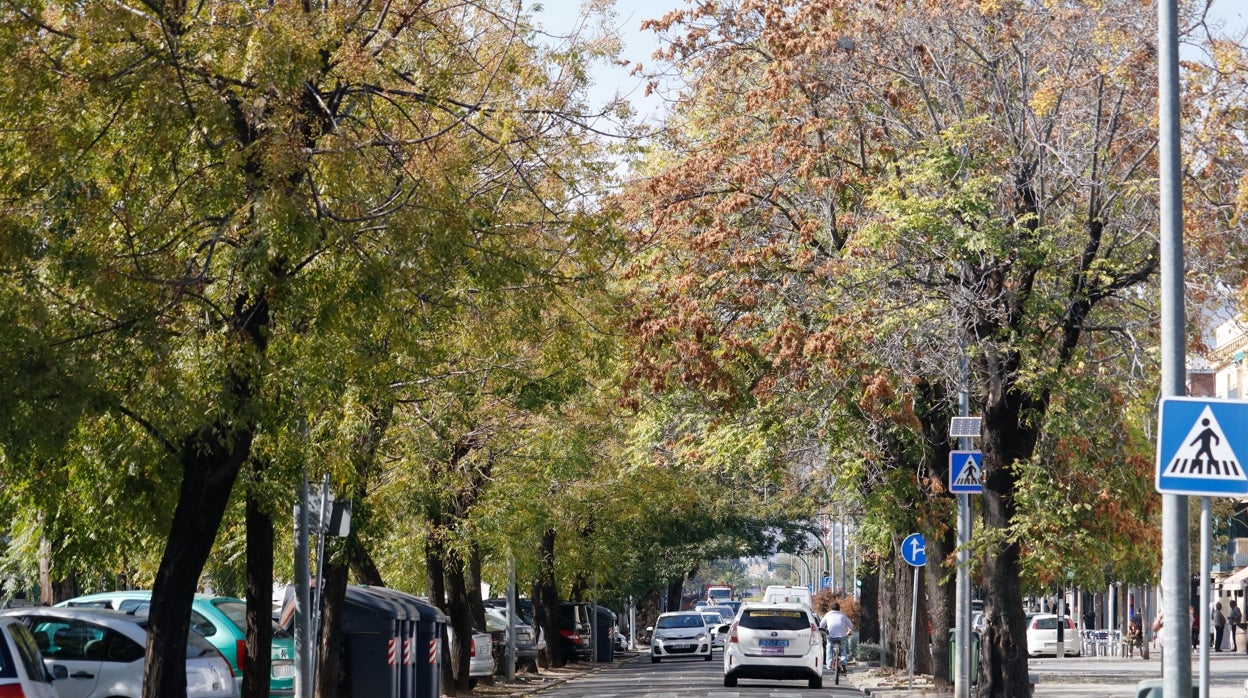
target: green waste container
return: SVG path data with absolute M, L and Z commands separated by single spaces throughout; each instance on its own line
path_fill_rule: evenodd
M 973 630 L 970 633 L 971 639 L 970 670 L 969 674 L 972 685 L 977 685 L 979 681 L 980 634 Z M 956 629 L 950 629 L 949 634 L 950 654 L 950 682 L 956 682 L 957 660 L 958 651 L 956 641 Z

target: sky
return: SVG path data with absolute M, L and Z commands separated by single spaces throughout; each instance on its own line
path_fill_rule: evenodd
M 689 0 L 615 0 L 616 22 L 624 44 L 621 57 L 630 65 L 638 63 L 652 64 L 651 55 L 660 46 L 655 32 L 639 30 L 643 20 L 657 18 L 669 11 L 689 7 Z M 628 75 L 628 68 L 601 66 L 596 72 L 595 85 L 591 92 L 591 101 L 596 104 L 605 103 L 617 92 L 633 101 L 640 114 L 656 118 L 661 109 L 661 102 L 656 98 L 646 98 L 644 81 L 639 77 Z M 582 0 L 538 0 L 543 8 L 539 16 L 542 23 L 553 33 L 560 33 L 571 28 L 582 4 Z M 1248 0 L 1214 0 L 1212 7 L 1212 19 L 1226 23 L 1227 27 L 1243 32 L 1248 31 Z

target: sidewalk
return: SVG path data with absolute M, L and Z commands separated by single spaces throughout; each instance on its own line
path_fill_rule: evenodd
M 1135 698 L 1140 680 L 1161 678 L 1161 660 L 1155 652 L 1149 659 L 1113 657 L 1053 658 L 1034 658 L 1029 661 L 1029 672 L 1035 682 L 1034 696 L 1041 698 L 1073 697 L 1078 698 Z M 929 687 L 930 677 L 916 677 L 914 690 L 907 690 L 907 676 L 905 671 L 893 672 L 892 680 L 885 681 L 876 670 L 870 671 L 864 669 L 850 672 L 849 683 L 873 698 L 910 698 L 920 696 L 950 696 L 952 692 L 941 692 Z M 1248 679 L 1248 653 L 1210 653 L 1209 698 L 1248 698 L 1245 683 Z M 1194 685 L 1199 683 L 1199 655 L 1192 654 L 1192 675 Z

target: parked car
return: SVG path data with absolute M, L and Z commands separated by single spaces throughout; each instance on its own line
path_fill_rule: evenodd
M 813 611 L 805 603 L 745 603 L 729 628 L 723 660 L 724 687 L 736 687 L 739 679 L 806 680 L 810 688 L 822 687 L 823 643 Z
M 664 658 L 687 657 L 700 657 L 707 661 L 712 659 L 712 642 L 710 632 L 703 614 L 697 611 L 683 611 L 660 614 L 654 626 L 647 629 L 652 631 L 651 646 L 651 663 L 658 663 Z
M 537 671 L 538 647 L 535 640 L 534 628 L 517 617 L 515 625 L 516 635 L 515 647 L 516 651 L 516 667 L 530 667 Z M 505 655 L 507 640 L 508 616 L 505 608 L 486 607 L 485 612 L 486 629 L 493 638 L 495 647 L 500 650 L 496 652 L 495 661 L 505 667 Z
M 480 679 L 493 676 L 496 669 L 495 659 L 492 652 L 493 640 L 489 633 L 475 628 L 468 644 L 470 655 L 469 673 L 470 681 L 470 687 L 475 687 Z M 453 629 L 448 623 L 445 627 L 447 634 L 447 641 L 453 644 L 455 636 Z
M 546 642 L 543 630 L 537 622 L 534 606 L 530 599 L 518 598 L 514 601 L 517 609 L 517 620 L 526 624 L 530 627 L 534 637 L 534 642 L 538 652 L 546 648 Z M 487 608 L 501 609 L 505 614 L 507 607 L 507 600 L 503 598 L 486 599 L 484 603 Z
M 579 660 L 587 660 L 592 658 L 590 614 L 590 605 L 586 603 L 562 602 L 558 606 L 556 619 L 559 636 L 557 646 L 565 661 Z
M 12 698 L 59 698 L 50 673 L 44 665 L 37 642 L 20 618 L 0 618 L 0 696 Z
M 246 602 L 238 598 L 196 594 L 193 599 L 191 613 L 191 628 L 219 650 L 229 663 L 240 686 L 246 662 Z M 270 696 L 294 696 L 294 665 L 293 636 L 274 622 L 270 651 Z M 58 603 L 58 607 L 77 608 L 105 608 L 146 616 L 150 606 L 151 590 L 128 590 L 92 594 L 78 597 Z
M 53 684 L 60 698 L 141 698 L 148 618 L 107 609 L 30 607 L 0 612 L 0 623 L 9 618 L 20 619 L 31 633 L 42 654 L 45 666 L 53 678 Z M 216 648 L 195 632 L 188 632 L 186 654 L 187 698 L 236 698 L 239 690 L 230 665 Z
M 1060 621 L 1056 614 L 1041 613 L 1028 616 L 1026 623 L 1026 636 L 1028 656 L 1036 656 L 1044 654 L 1057 655 L 1057 631 L 1059 622 L 1065 625 L 1064 638 L 1064 656 L 1081 656 L 1082 646 L 1078 632 L 1075 627 L 1071 616 L 1062 616 Z

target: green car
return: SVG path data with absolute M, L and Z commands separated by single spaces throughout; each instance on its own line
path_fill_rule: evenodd
M 237 684 L 241 687 L 243 671 L 246 665 L 245 639 L 246 605 L 242 599 L 196 594 L 193 600 L 190 624 L 191 628 L 219 650 L 233 669 Z M 293 638 L 274 624 L 271 647 L 270 694 L 274 696 L 294 696 L 294 667 Z M 56 604 L 61 607 L 109 608 L 145 616 L 150 605 L 151 591 L 136 590 L 97 593 L 78 597 Z

